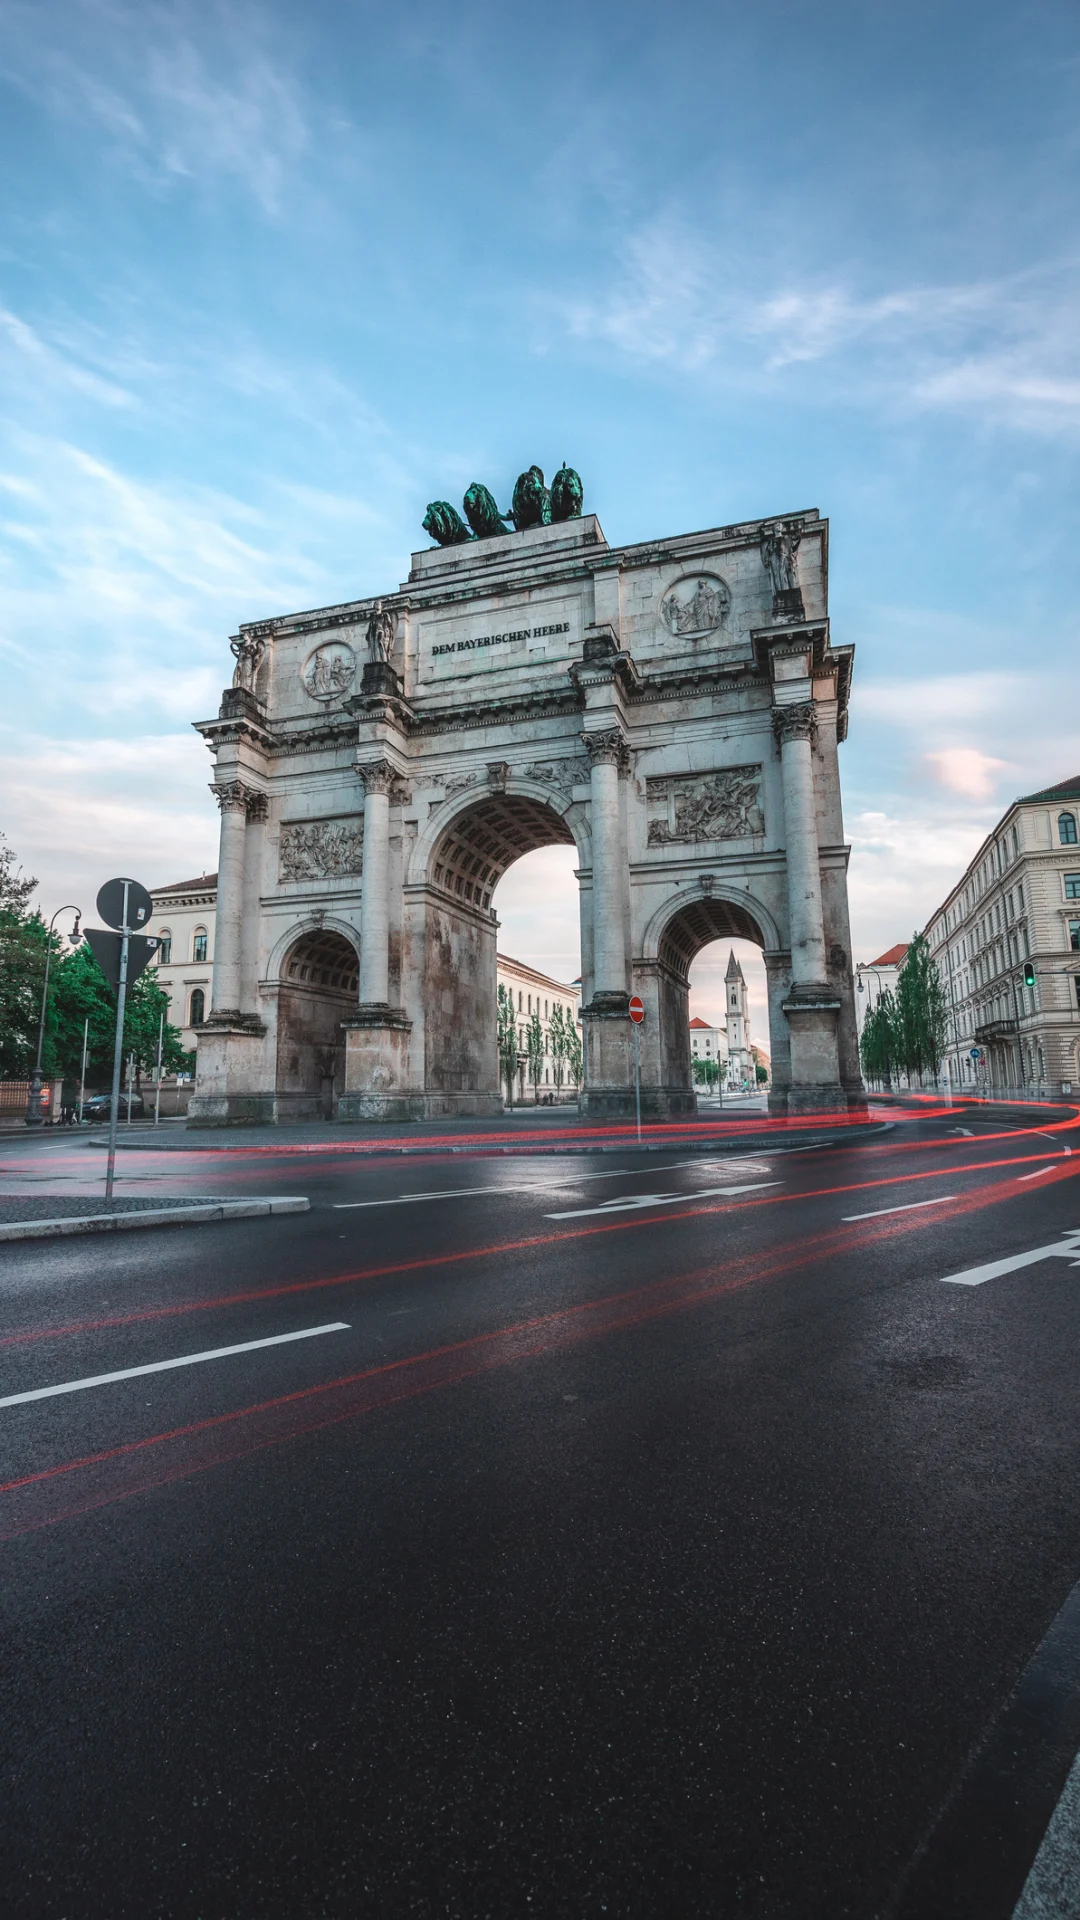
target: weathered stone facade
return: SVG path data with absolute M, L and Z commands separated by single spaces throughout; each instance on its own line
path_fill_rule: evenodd
M 326 1113 L 352 1119 L 497 1112 L 495 887 L 515 858 L 546 843 L 575 845 L 579 862 L 587 1113 L 627 1113 L 633 1098 L 628 994 L 640 992 L 648 1010 L 642 1037 L 643 1106 L 656 1115 L 694 1111 L 686 983 L 695 952 L 714 938 L 746 937 L 763 946 L 769 986 L 773 1110 L 844 1109 L 862 1098 L 855 1034 L 837 743 L 844 736 L 853 649 L 831 646 L 827 614 L 827 522 L 812 512 L 611 549 L 593 516 L 418 553 L 397 594 L 247 625 L 230 645 L 246 671 L 225 695 L 218 718 L 198 724 L 214 754 L 222 849 L 212 1011 L 200 1037 L 194 1115 L 222 1123 Z

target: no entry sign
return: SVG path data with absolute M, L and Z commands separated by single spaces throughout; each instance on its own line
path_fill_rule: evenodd
M 640 996 L 634 995 L 629 999 L 629 1017 L 634 1024 L 640 1024 L 645 1020 L 645 1009 L 644 1004 Z

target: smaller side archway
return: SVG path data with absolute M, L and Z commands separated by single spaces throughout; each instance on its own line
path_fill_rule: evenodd
M 329 927 L 313 927 L 298 935 L 280 961 L 277 1019 L 276 1119 L 333 1118 L 345 1083 L 345 1036 L 342 1023 L 357 1007 L 359 963 L 356 947 L 341 932 Z
M 790 1081 L 790 1049 L 786 1021 L 780 1007 L 789 980 L 789 955 L 781 950 L 779 929 L 766 907 L 743 891 L 699 884 L 670 897 L 654 915 L 645 932 L 642 956 L 634 961 L 634 983 L 647 1008 L 642 1044 L 642 1106 L 657 1115 L 696 1111 L 689 1020 L 689 978 L 691 965 L 699 952 L 714 941 L 745 939 L 763 950 L 768 984 L 770 1049 L 773 1095 L 784 1096 Z

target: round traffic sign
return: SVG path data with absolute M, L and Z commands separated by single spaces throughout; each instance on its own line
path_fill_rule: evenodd
M 127 931 L 133 931 L 145 926 L 153 911 L 153 901 L 148 891 L 137 881 L 122 877 L 111 880 L 103 885 L 97 896 L 97 909 L 106 924 L 122 932 L 124 927 L 125 887 L 127 891 Z
M 637 994 L 629 999 L 629 1017 L 633 1023 L 640 1024 L 645 1020 L 645 1009 L 643 1001 Z

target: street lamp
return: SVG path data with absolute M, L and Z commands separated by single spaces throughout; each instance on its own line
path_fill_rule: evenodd
M 80 929 L 81 910 L 69 903 L 56 909 L 49 923 L 46 950 L 46 958 L 37 1047 L 36 1062 L 30 1085 L 25 1125 L 31 1127 L 43 1125 L 43 1116 L 41 1108 L 42 1064 L 51 954 L 51 940 L 55 921 L 59 913 L 70 910 L 76 914 L 74 929 L 68 937 L 71 945 L 76 948 L 81 942 L 82 937 Z

